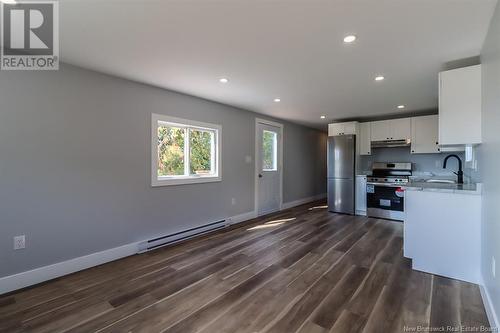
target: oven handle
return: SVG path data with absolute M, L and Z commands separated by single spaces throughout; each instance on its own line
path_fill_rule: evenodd
M 401 184 L 387 183 L 369 182 L 367 182 L 367 185 L 371 185 L 387 187 L 395 187 L 393 188 L 404 187 L 405 185 L 406 184 Z

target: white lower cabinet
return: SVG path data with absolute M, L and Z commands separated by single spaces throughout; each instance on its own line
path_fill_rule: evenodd
M 356 215 L 359 215 L 366 216 L 367 205 L 366 196 L 366 187 L 367 177 L 361 175 L 356 177 L 356 201 L 355 205 Z
M 413 269 L 438 275 L 474 283 L 480 283 L 480 257 L 481 235 L 481 194 L 469 194 L 438 192 L 415 190 L 405 190 L 405 209 L 406 217 L 404 223 L 404 256 L 412 259 Z

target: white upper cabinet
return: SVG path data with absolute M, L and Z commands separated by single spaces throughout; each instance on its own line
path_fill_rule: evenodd
M 415 154 L 424 153 L 440 153 L 438 138 L 438 115 L 432 115 L 428 116 L 423 116 L 411 118 L 411 131 L 412 135 L 411 146 L 411 153 Z
M 328 129 L 328 136 L 348 135 L 352 134 L 356 135 L 357 134 L 358 122 L 346 122 L 344 123 L 337 123 L 329 124 Z
M 371 122 L 371 141 L 401 140 L 406 140 L 411 138 L 411 118 L 401 118 L 403 119 L 398 119 L 379 121 Z
M 375 122 L 371 122 L 371 141 L 381 141 L 390 140 L 390 136 L 391 132 L 390 127 L 390 122 L 388 121 L 373 121 Z
M 328 125 L 328 134 L 329 136 L 333 136 L 342 135 L 341 133 L 343 132 L 345 127 L 343 123 L 334 123 Z
M 478 144 L 482 142 L 481 133 L 481 65 L 478 65 L 441 72 L 439 76 L 439 145 L 457 145 Z
M 371 125 L 370 121 L 365 123 L 361 123 L 359 126 L 359 149 L 360 155 L 371 155 Z
M 358 124 L 360 123 L 356 122 L 347 122 L 345 123 L 344 124 L 344 130 L 343 134 L 345 135 L 352 134 L 356 135 L 357 134 Z
M 411 137 L 411 118 L 400 118 L 402 119 L 397 119 L 389 120 L 390 124 L 390 134 L 391 132 L 390 139 L 393 140 L 409 140 Z

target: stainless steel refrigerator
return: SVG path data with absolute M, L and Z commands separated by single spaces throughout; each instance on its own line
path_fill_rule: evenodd
M 328 148 L 327 152 L 328 170 L 328 210 L 332 212 L 350 214 L 355 214 L 355 169 L 356 147 L 356 135 L 343 135 L 328 138 Z

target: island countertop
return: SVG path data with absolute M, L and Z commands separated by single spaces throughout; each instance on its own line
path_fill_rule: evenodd
M 481 195 L 482 189 L 481 183 L 458 184 L 438 183 L 433 183 L 422 181 L 412 181 L 402 186 L 405 190 L 412 191 L 423 191 L 434 192 L 451 193 L 455 193 L 475 195 Z

